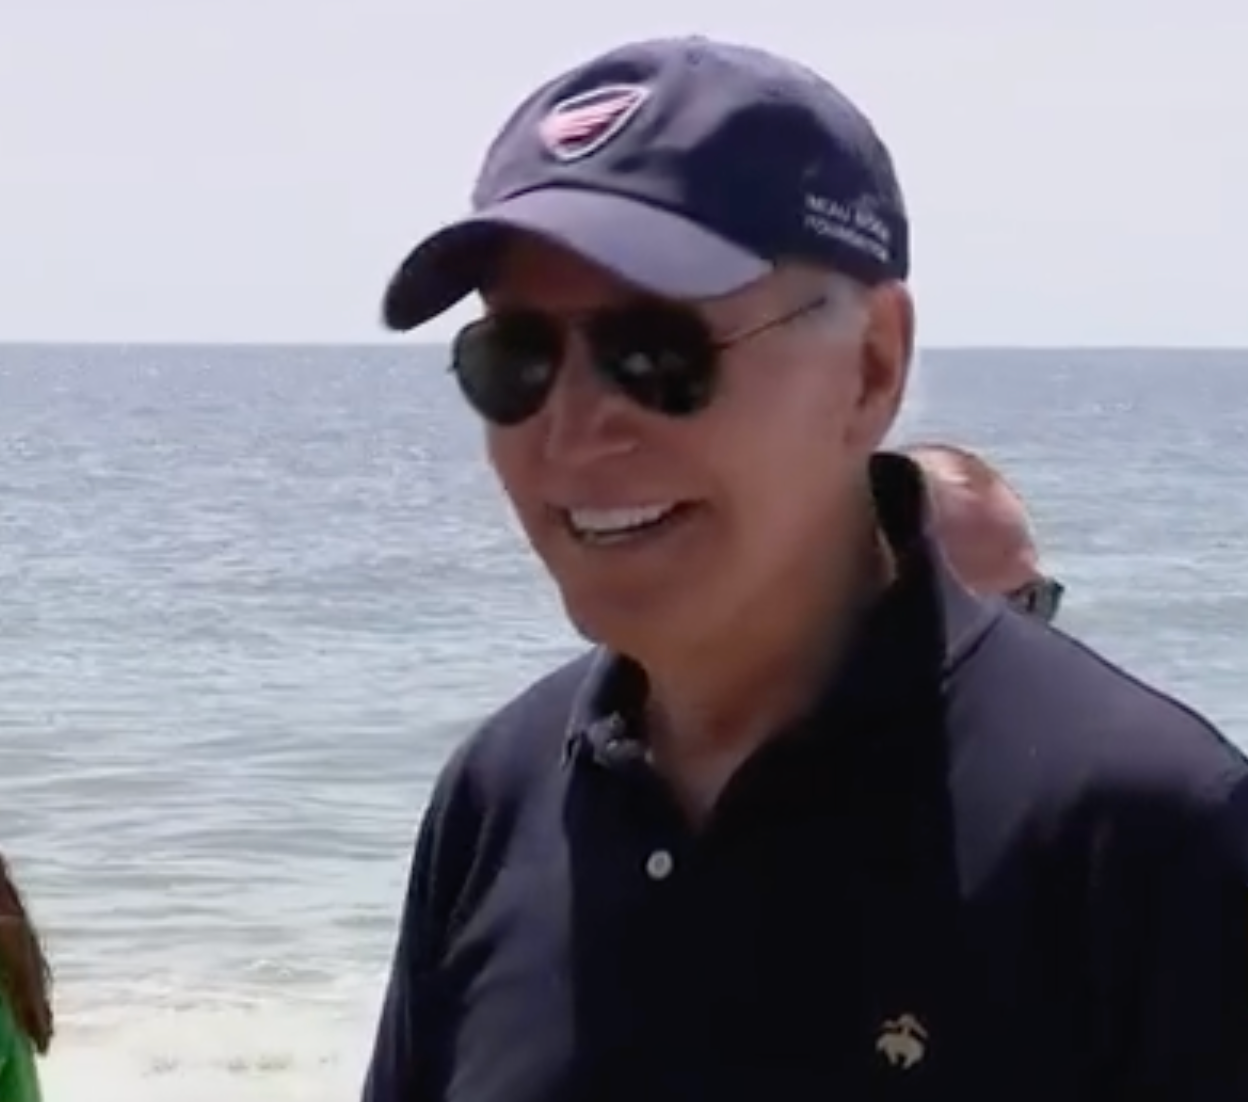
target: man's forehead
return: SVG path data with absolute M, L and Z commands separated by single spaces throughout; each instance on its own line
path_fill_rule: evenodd
M 923 446 L 909 450 L 910 454 L 922 467 L 928 476 L 933 493 L 938 494 L 942 492 L 949 493 L 951 487 L 968 488 L 973 484 L 970 474 L 952 451 L 932 446 Z
M 938 478 L 929 481 L 933 500 L 933 518 L 936 535 L 962 574 L 977 577 L 994 576 L 1002 565 L 1014 564 L 1031 570 L 1035 566 L 1037 555 L 1029 518 L 1023 504 L 1002 486 L 985 486 L 960 483 Z

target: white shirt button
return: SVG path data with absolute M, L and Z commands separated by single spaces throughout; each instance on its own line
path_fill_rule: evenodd
M 671 874 L 674 868 L 674 861 L 670 852 L 662 848 L 651 853 L 646 862 L 646 873 L 651 879 L 657 881 L 665 879 Z

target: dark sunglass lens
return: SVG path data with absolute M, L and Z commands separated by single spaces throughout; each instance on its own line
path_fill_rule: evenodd
M 465 398 L 480 416 L 500 426 L 514 426 L 535 415 L 542 407 L 551 389 L 562 355 L 562 336 L 555 322 L 539 314 L 491 315 L 469 324 L 459 333 L 452 346 L 452 367 Z
M 1064 591 L 1062 584 L 1054 579 L 1045 578 L 1027 584 L 1011 594 L 1009 600 L 1019 611 L 1050 623 L 1056 618 Z
M 687 416 L 702 410 L 713 397 L 717 354 L 706 326 L 694 312 L 676 307 L 647 304 L 596 317 L 588 334 L 597 366 L 617 388 L 646 409 L 669 416 Z

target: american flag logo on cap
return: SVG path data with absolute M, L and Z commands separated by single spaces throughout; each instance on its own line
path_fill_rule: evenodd
M 649 95 L 649 89 L 639 85 L 610 85 L 578 94 L 560 102 L 548 113 L 539 126 L 539 135 L 547 150 L 557 159 L 564 162 L 574 161 L 596 152 L 617 136 L 634 117 Z

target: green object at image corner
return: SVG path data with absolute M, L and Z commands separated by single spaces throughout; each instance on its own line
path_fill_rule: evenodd
M 41 1102 L 42 1097 L 39 1084 L 34 1047 L 30 1040 L 18 1026 L 7 1000 L 0 994 L 0 1102 Z

